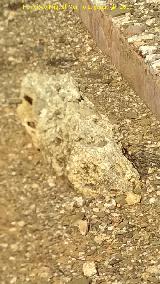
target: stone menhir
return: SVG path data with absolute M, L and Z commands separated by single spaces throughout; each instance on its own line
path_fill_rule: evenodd
M 140 187 L 139 175 L 132 165 L 122 153 L 121 147 L 114 140 L 112 126 L 107 117 L 97 112 L 93 104 L 84 96 L 79 92 L 73 79 L 69 74 L 61 75 L 49 76 L 45 74 L 30 73 L 25 76 L 22 82 L 21 91 L 21 96 L 22 102 L 18 107 L 17 111 L 22 123 L 32 138 L 33 143 L 43 154 L 49 165 L 53 169 L 53 173 L 58 177 L 65 176 L 73 187 L 80 192 L 86 195 L 103 194 L 107 194 L 112 190 L 118 193 L 131 191 Z

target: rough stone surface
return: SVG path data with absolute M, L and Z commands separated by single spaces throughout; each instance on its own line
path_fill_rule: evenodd
M 43 152 L 45 157 L 55 172 L 56 176 L 63 176 L 68 177 L 69 182 L 73 185 L 75 189 L 88 195 L 93 194 L 109 192 L 110 190 L 125 191 L 136 188 L 140 186 L 138 172 L 134 169 L 132 165 L 122 153 L 120 146 L 114 142 L 112 127 L 107 117 L 96 112 L 93 104 L 79 92 L 73 79 L 69 74 L 50 77 L 46 75 L 35 73 L 30 73 L 23 79 L 22 86 L 21 97 L 22 101 L 17 110 L 23 124 L 28 132 L 32 137 L 34 144 Z
M 133 205 L 140 202 L 141 198 L 141 196 L 137 194 L 132 193 L 134 192 L 130 192 L 127 194 L 126 201 L 128 205 Z
M 90 277 L 97 274 L 97 271 L 96 266 L 94 262 L 95 261 L 88 262 L 90 261 L 86 262 L 83 264 L 83 272 L 85 276 Z

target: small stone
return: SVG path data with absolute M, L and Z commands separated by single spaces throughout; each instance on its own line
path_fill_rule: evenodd
M 104 204 L 104 208 L 105 207 L 109 209 L 114 209 L 116 206 L 116 201 L 113 199 L 110 200 L 110 201 Z
M 152 68 L 155 69 L 160 69 L 160 59 L 158 60 L 156 60 L 156 61 L 152 63 Z
M 156 202 L 156 198 L 154 197 L 153 197 L 149 199 L 149 203 L 152 204 L 154 204 Z
M 128 205 L 133 205 L 139 203 L 140 203 L 141 199 L 141 196 L 132 192 L 130 192 L 127 194 L 126 201 Z
M 33 189 L 38 189 L 39 187 L 39 185 L 35 183 L 33 183 L 32 186 Z
M 97 271 L 96 266 L 94 262 L 95 261 L 88 262 L 90 261 L 86 262 L 83 264 L 83 272 L 85 276 L 90 277 L 96 275 L 97 275 Z
M 9 247 L 11 247 L 11 250 L 16 251 L 18 250 L 18 244 L 16 243 L 14 244 L 13 244 Z
M 146 45 L 144 46 L 140 46 L 140 48 L 139 49 L 143 56 L 144 55 L 150 55 L 154 53 L 157 49 L 157 47 L 155 46 L 150 46 Z
M 13 284 L 17 282 L 17 277 L 16 276 L 14 277 L 10 280 L 10 284 Z
M 13 21 L 14 20 L 16 16 L 16 12 L 12 11 L 10 11 L 8 15 L 8 21 Z
M 104 234 L 100 234 L 97 236 L 95 236 L 94 240 L 97 244 L 101 244 L 106 240 L 107 236 Z
M 146 25 L 149 26 L 150 26 L 155 23 L 155 18 L 151 18 L 153 19 L 149 19 L 146 21 Z
M 50 271 L 49 267 L 44 267 L 46 266 L 39 268 L 38 271 L 38 276 L 42 278 L 45 278 L 46 279 L 50 277 Z
M 93 212 L 96 213 L 100 212 L 99 211 L 99 208 L 95 208 L 97 207 L 93 208 Z
M 153 168 L 149 168 L 148 170 L 148 174 L 152 174 L 154 171 L 154 169 Z
M 128 42 L 131 43 L 138 42 L 142 42 L 144 40 L 152 40 L 156 37 L 155 36 L 154 34 L 146 34 L 142 35 L 134 35 L 128 38 Z
M 122 193 L 120 196 L 119 194 L 116 198 L 117 207 L 123 206 L 125 203 L 125 197 Z
M 134 25 L 130 26 L 126 28 L 126 32 L 128 36 L 136 35 L 140 34 L 145 31 L 145 26 L 143 25 Z
M 76 203 L 78 207 L 82 207 L 84 205 L 84 201 L 82 197 L 81 196 L 79 197 L 74 197 L 74 199 L 73 199 Z
M 20 221 L 17 223 L 19 227 L 24 227 L 25 226 L 25 222 L 23 220 L 21 221 Z
M 88 233 L 89 227 L 87 220 L 80 220 L 76 222 L 78 223 L 77 224 L 79 228 L 80 233 L 84 236 Z
M 6 243 L 1 243 L 0 246 L 3 250 L 4 247 L 4 249 L 8 247 L 8 244 Z
M 55 178 L 49 178 L 48 180 L 48 184 L 50 187 L 54 187 L 55 185 Z

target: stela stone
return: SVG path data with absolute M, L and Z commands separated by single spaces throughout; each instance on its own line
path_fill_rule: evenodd
M 91 196 L 99 194 L 105 194 L 111 190 L 119 192 L 125 192 L 136 188 L 140 188 L 139 175 L 137 171 L 122 153 L 121 147 L 114 140 L 111 124 L 107 117 L 97 112 L 93 104 L 77 90 L 76 83 L 69 74 L 61 75 L 49 76 L 45 74 L 33 73 L 28 73 L 22 81 L 21 94 L 22 103 L 18 107 L 17 111 L 22 123 L 25 127 L 27 131 L 31 136 L 34 144 L 42 153 L 49 166 L 53 169 L 53 173 L 58 177 L 66 177 L 71 185 L 77 190 L 87 196 Z

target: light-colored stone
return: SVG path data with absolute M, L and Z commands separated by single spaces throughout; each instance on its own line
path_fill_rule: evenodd
M 90 261 L 86 262 L 83 264 L 83 272 L 85 276 L 90 277 L 96 275 L 97 275 L 97 271 L 96 266 L 94 262 L 95 261 L 88 262 Z
M 160 54 L 148 54 L 147 56 L 146 54 L 145 62 L 149 62 L 150 63 L 155 61 L 159 59 L 160 59 Z
M 153 19 L 149 19 L 146 21 L 146 25 L 149 26 L 150 26 L 155 23 L 155 18 L 151 18 Z
M 87 220 L 78 220 L 76 223 L 78 227 L 81 234 L 81 235 L 85 236 L 88 232 L 89 228 L 89 224 L 88 224 Z
M 93 104 L 79 92 L 73 79 L 69 74 L 64 75 L 50 76 L 37 73 L 31 73 L 25 76 L 22 82 L 21 95 L 22 103 L 18 107 L 18 114 L 27 131 L 31 136 L 35 146 L 40 149 L 45 158 L 57 177 L 67 177 L 71 185 L 77 190 L 86 195 L 97 195 L 98 193 L 105 194 L 113 189 L 119 191 L 126 192 L 130 189 L 140 187 L 139 176 L 138 172 L 134 169 L 132 165 L 122 153 L 120 145 L 117 145 L 114 139 L 112 128 L 113 127 L 107 117 L 97 112 L 96 111 Z
M 151 66 L 152 66 L 153 69 L 157 69 L 160 70 L 160 59 L 155 61 L 154 61 Z
M 137 42 L 140 41 L 141 42 L 145 40 L 152 40 L 156 37 L 155 36 L 154 34 L 143 34 L 139 35 L 135 35 L 131 37 L 128 38 L 128 42 L 131 43 Z
M 126 197 L 126 201 L 128 205 L 133 205 L 139 203 L 140 203 L 141 199 L 141 196 L 132 192 L 128 192 Z
M 109 209 L 114 209 L 116 206 L 116 202 L 113 198 L 108 201 L 109 202 L 104 203 L 104 207 L 108 208 Z
M 99 235 L 95 236 L 94 240 L 98 245 L 99 243 L 99 245 L 103 243 L 107 238 L 106 234 L 97 234 Z
M 157 47 L 155 46 L 151 46 L 145 45 L 147 46 L 140 46 L 139 50 L 142 52 L 142 55 L 148 55 L 146 54 L 150 55 L 154 53 L 157 49 Z
M 22 220 L 17 223 L 19 227 L 24 227 L 25 226 L 25 222 Z
M 79 197 L 74 197 L 74 199 L 73 199 L 77 205 L 78 207 L 82 207 L 84 204 L 84 200 L 81 196 Z

